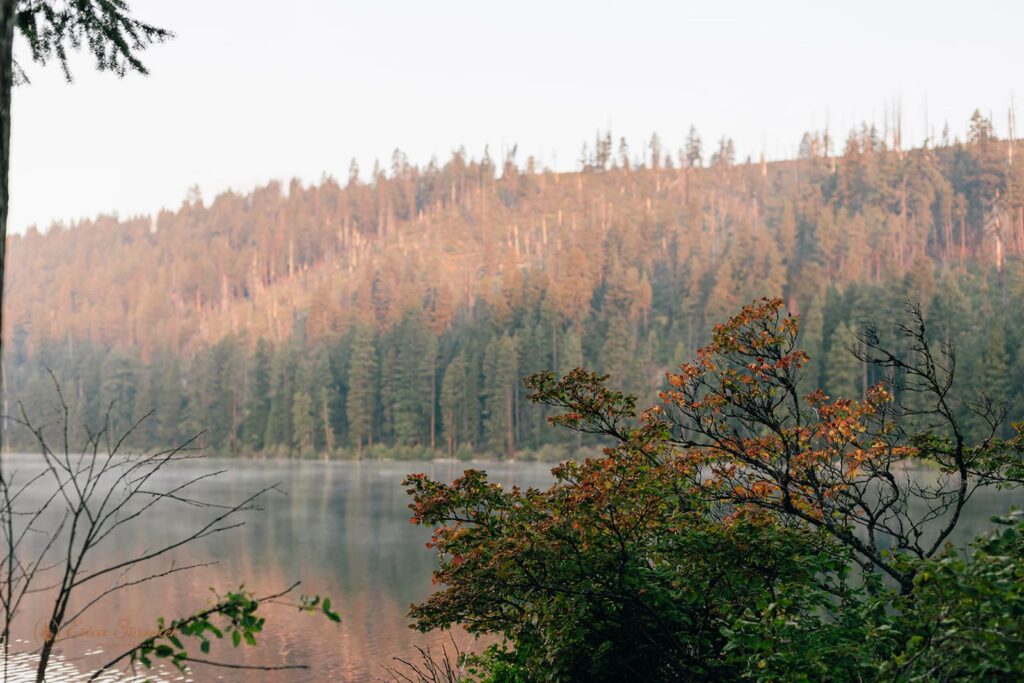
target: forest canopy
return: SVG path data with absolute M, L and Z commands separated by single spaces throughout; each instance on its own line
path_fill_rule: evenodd
M 203 445 L 221 453 L 424 455 L 434 449 L 452 454 L 528 454 L 555 459 L 594 440 L 545 428 L 546 408 L 530 404 L 519 377 L 544 368 L 564 373 L 578 366 L 595 368 L 646 400 L 662 387 L 665 374 L 706 342 L 713 325 L 756 297 L 781 295 L 804 319 L 801 343 L 812 359 L 806 382 L 832 395 L 859 398 L 876 378 L 850 355 L 863 316 L 895 320 L 907 299 L 920 301 L 930 323 L 957 341 L 968 391 L 984 386 L 1009 401 L 1024 388 L 1024 310 L 1009 304 L 1024 297 L 1024 175 L 1012 141 L 997 139 L 990 121 L 975 113 L 968 138 L 902 150 L 897 136 L 865 124 L 839 145 L 824 132 L 805 135 L 797 160 L 739 162 L 727 138 L 705 151 L 696 130 L 678 152 L 663 148 L 657 138 L 636 149 L 604 132 L 583 149 L 578 172 L 556 173 L 515 157 L 471 159 L 460 149 L 447 162 L 415 167 L 397 150 L 388 169 L 376 166 L 366 182 L 355 165 L 345 182 L 326 177 L 318 186 L 271 183 L 247 194 L 225 193 L 208 202 L 193 192 L 177 211 L 123 220 L 107 217 L 11 237 L 6 337 L 8 394 L 36 410 L 52 395 L 45 369 L 52 369 L 79 412 L 74 422 L 95 424 L 110 404 L 112 421 L 123 426 L 156 408 L 136 437 L 141 445 L 175 442 L 204 430 Z

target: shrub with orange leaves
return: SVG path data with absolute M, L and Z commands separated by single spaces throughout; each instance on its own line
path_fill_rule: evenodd
M 754 303 L 714 330 L 712 342 L 668 378 L 661 404 L 636 415 L 635 398 L 606 387 L 607 377 L 578 369 L 560 378 L 547 371 L 528 378 L 533 400 L 559 409 L 553 424 L 609 438 L 604 458 L 560 465 L 549 490 L 504 490 L 473 469 L 449 485 L 416 474 L 407 479 L 415 523 L 436 527 L 429 546 L 440 554 L 439 591 L 411 611 L 421 630 L 463 624 L 472 632 L 501 634 L 513 643 L 519 680 L 879 680 L 878 671 L 905 670 L 896 623 L 910 634 L 923 625 L 891 618 L 897 602 L 910 615 L 922 571 L 942 563 L 947 541 L 971 495 L 986 486 L 1017 486 L 1024 474 L 1024 434 L 1000 440 L 994 432 L 980 443 L 968 443 L 953 407 L 953 348 L 931 343 L 919 308 L 910 307 L 911 323 L 897 327 L 907 338 L 910 356 L 886 349 L 871 323 L 859 334 L 859 359 L 905 379 L 917 394 L 911 410 L 901 403 L 894 380 L 870 387 L 862 398 L 830 398 L 819 390 L 803 396 L 798 389 L 807 355 L 797 348 L 799 318 L 785 314 L 780 298 Z M 855 589 L 846 581 L 847 571 L 857 565 L 864 571 Z M 926 463 L 942 476 L 921 479 L 913 471 Z M 887 591 L 883 576 L 900 589 Z
M 715 327 L 712 343 L 698 351 L 698 358 L 667 377 L 669 388 L 662 394 L 672 447 L 698 456 L 707 473 L 703 487 L 709 496 L 736 509 L 765 511 L 824 530 L 850 548 L 864 568 L 883 571 L 909 593 L 916 570 L 896 559 L 894 554 L 926 559 L 941 551 L 970 496 L 982 486 L 1019 484 L 1024 437 L 1001 440 L 993 434 L 978 445 L 967 444 L 953 404 L 954 348 L 932 342 L 919 307 L 909 306 L 910 323 L 897 325 L 912 352 L 908 358 L 884 346 L 873 322 L 867 321 L 859 337 L 859 360 L 908 379 L 919 395 L 912 411 L 901 405 L 891 380 L 870 387 L 862 399 L 830 398 L 819 390 L 804 396 L 798 390 L 807 355 L 796 347 L 800 319 L 784 312 L 782 299 L 765 299 L 748 306 L 727 322 Z M 937 466 L 949 475 L 930 485 L 914 480 L 913 470 L 924 462 Z M 929 416 L 930 432 L 916 430 L 921 415 Z
M 698 464 L 659 449 L 665 438 L 658 421 L 649 414 L 602 458 L 562 464 L 553 470 L 555 483 L 547 490 L 504 488 L 471 469 L 449 485 L 412 474 L 405 482 L 412 497 L 413 521 L 435 529 L 428 545 L 439 554 L 440 566 L 433 576 L 440 589 L 411 611 L 418 628 L 428 630 L 462 624 L 469 632 L 499 634 L 512 643 L 524 681 L 729 680 L 742 675 L 742 659 L 723 654 L 728 641 L 722 630 L 788 584 L 807 585 L 821 575 L 837 576 L 849 560 L 832 540 L 813 530 L 766 523 L 758 519 L 735 519 L 724 525 L 716 508 L 698 494 L 691 482 L 699 475 Z M 602 404 L 605 413 L 599 422 L 612 429 L 632 414 L 622 395 L 600 391 L 600 378 L 575 374 L 576 386 L 550 384 L 552 398 L 573 394 Z

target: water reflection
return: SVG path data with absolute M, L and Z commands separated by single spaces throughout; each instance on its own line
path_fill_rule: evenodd
M 246 514 L 246 526 L 187 547 L 177 558 L 179 564 L 214 559 L 217 566 L 147 584 L 146 589 L 115 593 L 83 619 L 78 637 L 60 644 L 61 653 L 84 668 L 101 657 L 94 652 L 124 649 L 130 634 L 152 628 L 158 615 L 177 616 L 197 610 L 210 599 L 210 587 L 225 591 L 243 584 L 261 593 L 275 591 L 301 578 L 300 593 L 330 595 L 344 622 L 338 627 L 320 618 L 277 605 L 267 609 L 268 625 L 258 648 L 233 651 L 228 641 L 215 646 L 211 656 L 249 664 L 307 663 L 310 671 L 257 674 L 195 668 L 194 680 L 362 681 L 380 678 L 395 656 L 410 657 L 416 644 L 437 646 L 448 637 L 443 634 L 419 634 L 409 628 L 408 607 L 430 594 L 434 554 L 424 547 L 430 532 L 409 523 L 408 499 L 400 483 L 408 472 L 421 471 L 448 481 L 462 473 L 465 463 L 345 462 L 276 462 L 199 460 L 162 473 L 159 487 L 166 488 L 203 472 L 226 468 L 229 473 L 200 483 L 196 496 L 223 502 L 237 501 L 263 487 L 280 481 L 282 492 L 266 496 L 262 511 Z M 154 516 L 117 538 L 106 552 L 118 556 L 137 553 L 174 539 L 208 520 L 209 511 L 177 507 L 173 515 Z M 988 519 L 1021 499 L 1019 494 L 995 491 L 978 494 L 961 523 L 955 541 L 962 542 L 990 526 Z M 494 479 L 507 485 L 542 486 L 551 481 L 549 465 L 526 463 L 473 465 L 487 469 Z M 11 459 L 26 474 L 39 461 L 17 455 Z M 463 632 L 456 636 L 461 648 L 471 647 L 471 639 Z
M 202 481 L 193 491 L 195 497 L 224 503 L 238 501 L 265 486 L 280 482 L 281 493 L 271 492 L 263 499 L 262 510 L 245 514 L 245 526 L 189 545 L 175 557 L 179 564 L 216 560 L 216 566 L 176 575 L 110 596 L 84 616 L 71 638 L 59 644 L 58 652 L 84 670 L 104 659 L 98 652 L 123 651 L 132 639 L 154 629 L 157 616 L 173 617 L 196 611 L 211 599 L 210 587 L 225 591 L 244 584 L 260 593 L 272 592 L 302 579 L 298 593 L 330 595 L 344 622 L 337 627 L 324 619 L 281 606 L 268 607 L 266 629 L 258 648 L 233 651 L 229 642 L 215 644 L 210 657 L 251 664 L 308 663 L 309 672 L 258 673 L 257 677 L 283 681 L 370 680 L 382 677 L 395 656 L 409 657 L 416 645 L 438 644 L 447 637 L 442 634 L 420 634 L 409 628 L 408 607 L 430 594 L 434 554 L 424 547 L 430 532 L 409 523 L 408 499 L 400 482 L 408 472 L 421 471 L 450 481 L 466 467 L 464 463 L 280 462 L 198 460 L 161 473 L 153 488 L 168 489 L 209 470 L 228 469 L 226 474 Z M 205 523 L 210 512 L 177 505 L 172 514 L 154 515 L 115 538 L 98 561 L 135 555 L 175 539 Z M 550 480 L 549 466 L 532 464 L 488 464 L 496 480 L 512 485 L 543 485 Z M 252 681 L 252 673 L 197 668 L 192 676 L 197 680 Z M 8 459 L 26 480 L 39 462 L 28 455 Z M 43 603 L 29 604 L 23 624 L 42 622 Z M 39 636 L 30 625 L 19 636 L 35 643 Z M 470 637 L 460 632 L 456 637 L 462 649 L 473 646 Z M 31 493 L 40 499 L 46 493 L 42 488 Z

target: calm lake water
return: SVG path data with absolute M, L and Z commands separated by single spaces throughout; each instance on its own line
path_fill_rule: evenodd
M 420 634 L 409 628 L 408 607 L 430 594 L 435 555 L 424 546 L 430 532 L 409 523 L 408 497 L 400 483 L 408 472 L 421 472 L 449 481 L 469 466 L 486 469 L 495 481 L 523 486 L 543 486 L 550 482 L 550 465 L 530 463 L 369 462 L 270 462 L 210 459 L 180 464 L 161 474 L 160 489 L 203 473 L 227 468 L 227 474 L 204 480 L 192 490 L 195 497 L 222 502 L 239 501 L 258 489 L 279 482 L 285 494 L 267 494 L 261 511 L 246 513 L 245 526 L 190 545 L 177 555 L 178 564 L 214 560 L 215 566 L 168 577 L 139 590 L 123 590 L 92 610 L 78 628 L 78 636 L 63 644 L 63 654 L 83 671 L 109 652 L 124 650 L 133 635 L 153 629 L 155 617 L 185 615 L 205 606 L 211 587 L 226 591 L 243 583 L 260 593 L 271 592 L 301 579 L 300 593 L 330 595 L 344 622 L 338 627 L 324 619 L 283 607 L 269 607 L 267 626 L 258 648 L 232 649 L 229 642 L 215 643 L 211 658 L 255 664 L 306 663 L 310 670 L 272 673 L 231 672 L 195 667 L 191 680 L 258 681 L 345 681 L 390 680 L 383 667 L 395 664 L 393 657 L 415 657 L 415 645 L 437 647 L 449 637 L 444 634 Z M 130 556 L 174 539 L 202 524 L 210 512 L 176 505 L 173 514 L 155 515 L 118 537 L 105 551 L 111 557 Z M 980 492 L 959 526 L 959 542 L 990 527 L 989 518 L 1023 501 L 1020 493 Z M 37 458 L 14 456 L 7 461 L 25 476 L 39 463 Z M 480 648 L 463 632 L 454 635 L 462 648 Z M 27 643 L 36 637 L 32 632 L 18 634 Z
M 280 482 L 282 494 L 271 492 L 262 497 L 262 510 L 244 513 L 245 526 L 189 545 L 176 554 L 178 565 L 214 560 L 218 564 L 115 593 L 91 610 L 76 629 L 76 637 L 63 643 L 63 655 L 83 671 L 105 659 L 99 652 L 123 651 L 135 635 L 153 630 L 157 616 L 173 617 L 194 612 L 206 605 L 212 587 L 224 592 L 243 584 L 261 594 L 273 592 L 301 579 L 302 584 L 295 593 L 329 595 L 343 622 L 338 626 L 321 617 L 282 607 L 268 607 L 267 623 L 258 648 L 232 648 L 229 641 L 215 642 L 209 658 L 251 664 L 307 663 L 309 671 L 234 672 L 195 666 L 190 679 L 167 676 L 170 680 L 277 681 L 358 681 L 389 680 L 384 667 L 396 664 L 393 657 L 414 658 L 416 646 L 450 644 L 448 634 L 421 634 L 409 628 L 408 607 L 430 595 L 435 554 L 424 546 L 431 532 L 410 523 L 409 499 L 400 483 L 406 474 L 419 471 L 449 481 L 468 467 L 483 468 L 504 485 L 547 485 L 551 465 L 531 463 L 261 461 L 205 459 L 173 465 L 151 488 L 165 490 L 205 472 L 227 469 L 227 473 L 204 480 L 191 489 L 192 497 L 221 503 L 238 502 L 261 488 Z M 129 557 L 173 540 L 202 525 L 211 512 L 171 504 L 172 514 L 149 515 L 145 522 L 129 527 L 104 551 L 111 557 Z M 23 482 L 38 466 L 39 456 L 15 456 L 5 459 Z M 16 634 L 26 643 L 38 642 L 40 611 L 21 622 L 33 625 L 31 632 Z M 462 631 L 454 634 L 461 649 L 474 647 L 472 638 Z

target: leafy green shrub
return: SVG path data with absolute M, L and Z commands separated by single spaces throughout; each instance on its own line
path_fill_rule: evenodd
M 653 465 L 640 454 L 620 449 L 604 459 L 555 467 L 556 484 L 547 490 L 508 491 L 488 482 L 482 472 L 469 470 L 449 487 L 417 474 L 408 479 L 416 521 L 439 528 L 431 542 L 441 555 L 441 567 L 434 577 L 446 587 L 412 610 L 418 627 L 425 630 L 462 624 L 473 633 L 501 633 L 516 645 L 516 656 L 532 680 L 660 680 L 731 677 L 741 673 L 734 663 L 719 656 L 727 642 L 722 630 L 746 610 L 753 609 L 786 583 L 808 585 L 820 571 L 837 571 L 847 559 L 838 546 L 819 532 L 739 517 L 723 525 L 712 507 L 678 488 L 678 464 Z
M 606 378 L 578 369 L 560 378 L 549 372 L 528 379 L 536 401 L 564 410 L 550 422 L 614 441 L 600 456 L 554 467 L 555 484 L 545 490 L 504 489 L 474 469 L 447 485 L 418 474 L 406 478 L 414 522 L 435 528 L 430 544 L 439 553 L 438 592 L 411 610 L 417 627 L 426 631 L 461 624 L 472 633 L 500 634 L 514 649 L 491 649 L 476 661 L 482 680 L 576 681 L 669 680 L 845 681 L 1024 680 L 1022 526 L 1015 524 L 978 542 L 970 559 L 945 544 L 970 496 L 983 487 L 1019 485 L 1024 431 L 999 439 L 993 418 L 989 438 L 969 444 L 949 404 L 955 355 L 951 346 L 933 354 L 919 309 L 912 309 L 914 322 L 902 329 L 914 352 L 911 362 L 889 353 L 870 326 L 861 338 L 866 362 L 902 374 L 913 389 L 914 409 L 905 409 L 885 381 L 869 389 L 862 400 L 830 399 L 820 391 L 799 396 L 806 354 L 796 348 L 797 319 L 780 314 L 781 300 L 765 300 L 715 328 L 714 341 L 670 380 L 663 404 L 636 416 L 634 397 L 606 388 Z M 915 483 L 906 476 L 907 461 L 931 463 L 943 472 L 937 483 Z M 923 416 L 940 426 L 930 433 L 917 430 Z M 999 415 L 991 403 L 981 403 L 978 415 Z

